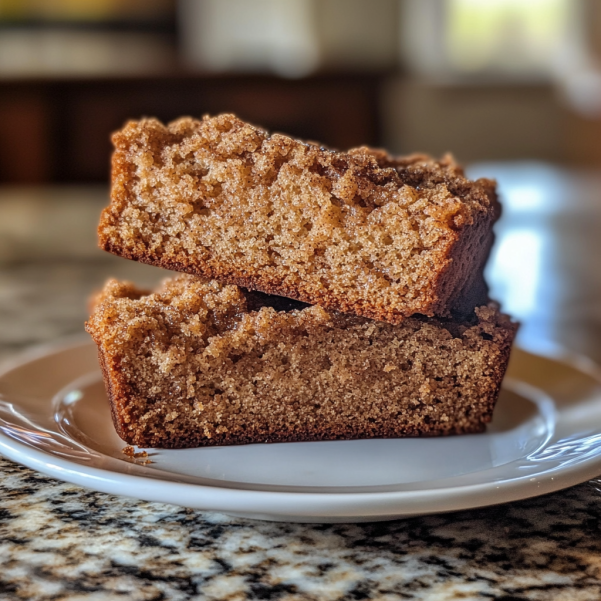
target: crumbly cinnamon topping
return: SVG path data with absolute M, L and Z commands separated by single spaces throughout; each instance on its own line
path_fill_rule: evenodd
M 154 118 L 129 123 L 114 136 L 112 204 L 104 211 L 99 230 L 101 247 L 117 254 L 174 269 L 212 277 L 335 309 L 396 323 L 413 314 L 450 316 L 456 305 L 469 311 L 486 300 L 485 287 L 474 281 L 481 273 L 492 239 L 491 227 L 499 212 L 492 180 L 469 181 L 450 156 L 438 162 L 422 154 L 397 159 L 382 151 L 363 147 L 340 153 L 279 134 L 271 135 L 228 114 L 198 121 L 187 117 L 165 126 Z M 473 290 L 478 284 L 481 289 L 474 299 Z

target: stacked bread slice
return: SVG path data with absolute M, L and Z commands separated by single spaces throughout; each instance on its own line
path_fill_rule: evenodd
M 482 431 L 491 417 L 517 327 L 489 301 L 482 272 L 493 240 L 492 227 L 500 212 L 492 180 L 469 181 L 451 158 L 436 161 L 422 154 L 399 158 L 366 147 L 340 153 L 256 128 L 229 114 L 197 121 L 186 117 L 166 126 L 153 119 L 131 122 L 114 136 L 111 202 L 103 213 L 99 227 L 100 247 L 115 254 L 186 274 L 168 280 L 154 293 L 139 291 L 132 284 L 110 281 L 97 299 L 87 329 L 96 341 L 117 431 L 126 442 L 143 446 L 167 447 L 450 434 Z

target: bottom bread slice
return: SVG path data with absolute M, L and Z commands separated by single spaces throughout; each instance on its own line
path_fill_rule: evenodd
M 95 307 L 86 328 L 96 342 L 116 430 L 125 442 L 146 447 L 178 448 L 213 445 L 435 435 L 481 432 L 490 420 L 507 365 L 516 326 L 493 305 L 477 308 L 472 322 L 461 323 L 414 317 L 396 325 L 328 311 L 318 307 L 185 275 L 166 280 L 153 294 L 139 291 L 131 284 L 110 280 L 95 300 Z

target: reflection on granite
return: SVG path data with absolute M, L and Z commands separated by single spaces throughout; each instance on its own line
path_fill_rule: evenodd
M 589 601 L 601 599 L 601 484 L 593 482 L 540 498 L 484 509 L 391 522 L 328 526 L 258 522 L 98 493 L 51 479 L 0 458 L 0 600 L 398 600 L 402 599 L 445 601 L 451 599 Z M 46 196 L 41 193 L 0 190 L 0 360 L 36 343 L 48 342 L 83 331 L 87 296 L 110 275 L 150 285 L 166 274 L 153 268 L 114 258 L 94 249 L 94 228 L 100 206 L 104 203 L 105 190 L 60 190 Z M 565 323 L 578 323 L 583 333 L 594 333 L 600 322 L 597 294 L 601 280 L 583 262 L 580 270 L 568 269 L 570 305 L 561 305 Z M 579 242 L 578 261 L 595 259 L 590 245 L 600 242 L 572 232 Z M 592 336 L 576 348 L 601 358 L 601 346 Z M 561 306 L 548 295 L 562 293 L 560 273 L 554 289 L 546 289 L 549 304 L 544 307 Z M 79 231 L 69 242 L 64 241 L 74 227 Z M 590 224 L 599 223 L 601 204 Z M 577 320 L 586 307 L 587 322 Z M 559 341 L 568 330 L 556 331 Z M 575 303 L 577 311 L 566 310 Z

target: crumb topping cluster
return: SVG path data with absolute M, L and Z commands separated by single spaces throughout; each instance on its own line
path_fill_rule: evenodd
M 492 222 L 499 213 L 493 183 L 489 180 L 469 181 L 450 157 L 437 162 L 421 154 L 397 159 L 380 150 L 360 148 L 341 153 L 278 134 L 271 135 L 228 114 L 198 121 L 187 117 L 165 126 L 153 118 L 130 123 L 113 137 L 115 148 L 112 202 L 103 215 L 100 228 L 101 243 L 108 250 L 150 262 L 181 266 L 180 270 L 242 282 L 245 277 L 256 280 L 264 291 L 297 298 L 335 308 L 347 302 L 351 312 L 394 321 L 394 317 L 417 313 L 445 315 L 447 296 L 458 295 L 471 279 L 470 270 L 460 267 L 465 258 L 456 251 L 462 239 L 470 238 L 470 248 L 463 249 L 473 271 L 479 269 Z M 458 266 L 450 284 L 443 277 L 454 260 Z

